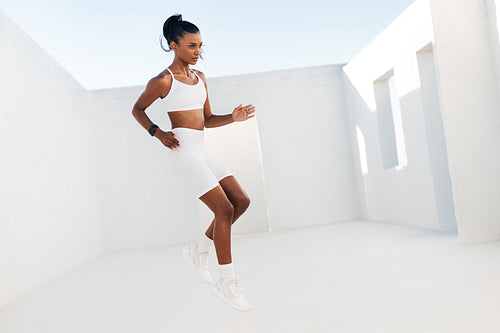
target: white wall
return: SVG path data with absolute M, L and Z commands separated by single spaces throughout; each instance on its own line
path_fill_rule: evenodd
M 101 227 L 95 152 L 90 115 L 87 111 L 87 92 L 42 49 L 1 12 L 0 13 L 0 133 L 1 172 L 0 178 L 0 306 L 9 302 L 105 251 Z
M 357 144 L 353 147 L 355 159 L 355 171 L 359 180 L 358 185 L 366 201 L 361 210 L 364 218 L 374 220 L 432 229 L 456 229 L 453 210 L 448 172 L 445 141 L 442 127 L 438 121 L 440 117 L 439 105 L 426 105 L 430 97 L 423 94 L 417 58 L 417 52 L 432 44 L 433 35 L 429 4 L 424 0 L 419 0 L 414 3 L 394 21 L 363 50 L 344 67 L 345 76 L 344 85 L 346 96 L 346 110 L 350 117 L 350 135 Z M 396 89 L 401 109 L 405 143 L 408 162 L 407 166 L 384 168 L 382 158 L 384 132 L 380 129 L 377 106 L 374 83 L 392 71 L 394 75 Z M 362 171 L 361 162 L 365 163 L 367 171 Z M 438 97 L 433 103 L 438 103 Z
M 357 189 L 354 185 L 355 181 L 352 171 L 353 165 L 346 124 L 347 120 L 343 104 L 343 92 L 341 82 L 341 66 L 337 65 L 315 67 L 253 74 L 223 78 L 229 94 L 235 94 L 237 90 L 244 92 L 245 99 L 255 104 L 258 109 L 257 119 L 261 150 L 270 226 L 273 230 L 294 228 L 357 219 L 360 215 Z
M 311 68 L 219 78 L 207 80 L 213 114 L 229 114 L 239 103 L 256 105 L 257 116 L 249 121 L 206 130 L 207 150 L 234 172 L 236 177 L 251 199 L 250 207 L 234 226 L 233 233 L 268 232 L 270 225 L 274 230 L 357 219 L 359 215 L 357 194 L 351 169 L 352 165 L 343 111 L 340 66 L 324 66 Z M 130 115 L 131 108 L 143 87 L 131 87 L 90 92 L 94 102 L 93 111 L 100 150 L 99 161 L 101 175 L 100 179 L 107 244 L 111 250 L 145 246 L 158 246 L 197 238 L 212 220 L 213 215 L 201 201 L 191 197 L 184 185 L 169 172 L 164 147 L 147 133 Z M 148 116 L 164 130 L 169 130 L 171 126 L 161 103 L 158 99 L 147 111 Z M 263 150 L 260 157 L 259 144 Z
M 489 39 L 490 51 L 493 58 L 493 64 L 495 71 L 496 82 L 497 92 L 497 96 L 500 96 L 500 0 L 484 0 L 485 7 L 486 13 L 487 27 Z
M 455 1 L 447 0 L 431 0 L 431 7 L 435 37 L 436 61 L 438 69 L 438 76 L 446 136 L 448 144 L 450 170 L 460 241 L 466 243 L 500 240 L 500 109 L 497 71 L 495 67 L 497 52 L 492 46 L 491 27 L 487 10 L 487 3 L 482 0 L 470 0 L 461 2 L 458 7 Z

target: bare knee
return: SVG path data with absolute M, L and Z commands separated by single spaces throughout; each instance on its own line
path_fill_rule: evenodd
M 244 195 L 236 200 L 235 207 L 242 212 L 246 211 L 250 204 L 250 199 L 248 196 Z
M 225 220 L 231 221 L 234 214 L 234 206 L 228 201 L 223 202 L 225 203 L 220 204 L 218 208 L 215 212 L 216 217 L 219 217 L 224 219 Z

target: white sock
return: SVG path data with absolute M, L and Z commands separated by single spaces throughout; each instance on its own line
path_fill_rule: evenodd
M 213 240 L 212 240 L 205 235 L 204 233 L 198 242 L 198 251 L 201 252 L 209 252 L 213 245 Z
M 219 267 L 221 272 L 221 276 L 223 280 L 223 282 L 228 282 L 236 278 L 232 262 L 228 264 L 219 264 Z

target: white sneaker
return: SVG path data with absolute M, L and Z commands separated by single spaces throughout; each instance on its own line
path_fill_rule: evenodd
M 244 298 L 241 287 L 239 286 L 238 279 L 234 279 L 228 282 L 223 281 L 222 277 L 220 277 L 216 284 L 215 284 L 211 290 L 212 294 L 220 298 L 234 308 L 241 311 L 249 311 L 253 309 L 253 305 Z
M 212 284 L 213 280 L 209 271 L 208 270 L 208 266 L 207 259 L 208 261 L 209 252 L 198 252 L 198 246 L 197 242 L 190 245 L 184 246 L 183 251 L 184 256 L 192 266 L 196 276 L 202 283 L 207 284 Z

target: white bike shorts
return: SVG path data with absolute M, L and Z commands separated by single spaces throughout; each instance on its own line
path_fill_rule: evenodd
M 204 130 L 199 130 L 182 127 L 178 127 L 171 130 L 175 135 L 175 138 L 179 141 L 180 147 L 172 149 L 166 148 L 169 152 L 169 160 L 172 170 L 176 176 L 186 183 L 198 198 L 217 186 L 222 179 L 233 174 L 212 156 L 205 151 Z

